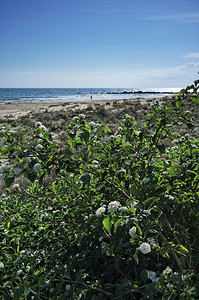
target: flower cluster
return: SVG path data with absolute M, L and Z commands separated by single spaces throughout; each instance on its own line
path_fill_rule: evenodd
M 109 203 L 108 207 L 108 211 L 112 212 L 118 210 L 121 205 L 118 201 L 113 201 Z
M 134 226 L 130 229 L 129 230 L 129 234 L 133 239 L 136 235 L 136 230 L 137 230 L 136 226 Z
M 18 175 L 20 173 L 20 169 L 21 168 L 17 167 L 13 169 L 13 173 L 16 175 Z
M 120 226 L 124 226 L 124 225 L 128 224 L 129 220 L 129 218 L 123 218 L 122 222 L 121 220 Z
M 147 278 L 149 279 L 154 283 L 156 283 L 160 280 L 158 279 L 160 278 L 156 277 L 156 273 L 152 271 L 147 271 Z
M 35 167 L 33 167 L 35 172 L 39 172 L 41 168 L 42 167 L 40 163 L 38 163 L 33 166 Z
M 40 151 L 43 147 L 41 144 L 37 144 L 35 147 L 36 151 Z
M 102 206 L 101 207 L 97 209 L 96 214 L 98 216 L 99 216 L 105 212 L 106 208 L 104 205 Z
M 19 187 L 19 183 L 18 185 L 17 183 L 13 185 L 12 188 L 14 190 L 18 190 L 20 186 Z
M 113 201 L 109 203 L 108 207 L 108 211 L 111 212 L 115 211 L 119 209 L 121 205 L 118 201 Z M 103 204 L 100 208 L 99 207 L 95 213 L 98 217 L 99 216 L 103 214 L 106 210 L 106 206 L 104 205 Z
M 111 252 L 109 244 L 105 243 L 107 242 L 102 242 L 101 244 L 102 252 L 106 254 L 106 256 L 110 256 L 111 254 Z
M 140 246 L 139 250 L 140 248 L 140 251 L 144 254 L 146 254 L 152 251 L 151 250 L 150 244 L 146 243 L 142 243 Z
M 47 130 L 45 126 L 40 122 L 39 121 L 35 123 L 35 128 L 43 129 L 45 132 Z
M 164 276 L 167 275 L 171 274 L 172 273 L 172 269 L 168 266 L 166 268 L 162 273 Z
M 7 165 L 2 165 L 0 169 L 1 174 L 2 173 L 7 169 Z

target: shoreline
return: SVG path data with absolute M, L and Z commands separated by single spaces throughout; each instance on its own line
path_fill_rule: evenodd
M 167 99 L 172 99 L 170 98 L 175 97 L 179 94 L 171 94 L 173 95 L 155 97 L 151 98 L 143 98 L 141 97 L 129 99 L 123 99 L 101 100 L 96 100 L 68 101 L 63 102 L 59 101 L 53 102 L 34 102 L 14 103 L 10 102 L 6 103 L 0 103 L 0 117 L 7 117 L 16 118 L 32 113 L 39 113 L 47 111 L 55 111 L 62 110 L 66 111 L 69 109 L 84 109 L 90 106 L 101 105 L 109 107 L 113 106 L 113 103 L 118 103 L 116 104 L 127 102 L 132 104 L 132 105 L 139 101 L 141 105 L 144 104 L 151 104 L 158 100 L 159 101 Z

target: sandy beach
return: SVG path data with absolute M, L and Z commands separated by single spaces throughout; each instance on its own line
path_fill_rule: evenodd
M 112 107 L 116 102 L 118 106 L 119 105 L 125 102 L 127 102 L 133 105 L 134 104 L 138 101 L 139 101 L 141 105 L 146 104 L 150 105 L 156 101 L 158 101 L 156 100 L 162 101 L 160 100 L 166 97 L 160 98 L 162 97 L 157 97 L 153 98 L 141 98 L 113 100 L 96 100 L 82 101 L 60 102 L 38 102 L 16 103 L 0 103 L 0 117 L 6 117 L 17 118 L 24 115 L 32 113 L 38 113 L 48 111 L 60 111 L 58 110 L 66 111 L 69 109 L 77 110 L 78 109 L 85 109 L 89 106 L 101 105 L 105 107 Z M 170 98 L 174 96 L 174 95 L 171 96 L 166 96 Z

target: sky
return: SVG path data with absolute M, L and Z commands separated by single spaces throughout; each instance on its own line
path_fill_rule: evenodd
M 103 88 L 182 88 L 192 83 L 198 78 L 199 64 L 199 0 L 0 0 L 0 88 Z

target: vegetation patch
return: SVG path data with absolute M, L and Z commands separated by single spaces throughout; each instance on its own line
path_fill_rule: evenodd
M 54 113 L 32 114 L 17 120 L 2 120 L 0 127 L 0 195 L 0 294 L 4 300 L 11 299 L 69 299 L 88 300 L 113 299 L 117 300 L 134 299 L 199 299 L 199 246 L 197 234 L 199 230 L 199 172 L 199 151 L 198 128 L 199 80 L 195 83 L 180 92 L 177 98 L 167 99 L 143 108 L 137 100 L 137 109 L 124 101 L 119 105 L 113 104 L 113 110 L 98 105 L 92 110 L 90 106 L 83 111 L 71 111 L 66 114 L 62 111 Z

